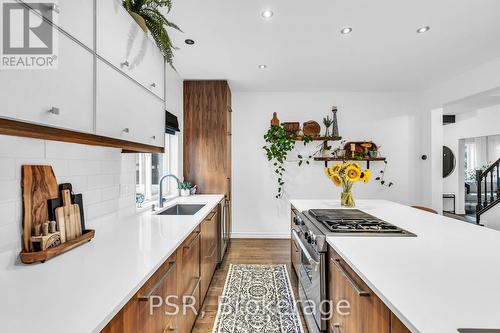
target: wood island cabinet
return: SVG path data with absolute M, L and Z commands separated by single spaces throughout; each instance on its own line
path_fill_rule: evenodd
M 333 307 L 333 316 L 329 323 L 329 333 L 408 333 L 410 332 L 398 319 L 381 300 L 331 247 L 329 247 L 328 254 L 328 298 L 332 301 Z

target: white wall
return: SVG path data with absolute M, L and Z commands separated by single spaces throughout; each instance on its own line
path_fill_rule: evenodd
M 417 113 L 421 110 L 418 96 L 414 94 L 366 93 L 257 93 L 233 92 L 233 149 L 232 153 L 233 173 L 233 237 L 288 237 L 290 225 L 287 200 L 274 199 L 276 188 L 272 167 L 267 162 L 263 148 L 264 142 L 263 136 L 269 127 L 273 112 L 277 112 L 280 121 L 303 121 L 312 120 L 320 121 L 323 117 L 330 114 L 331 105 L 338 105 L 340 134 L 349 141 L 364 140 L 372 140 L 382 146 L 381 151 L 388 158 L 387 179 L 395 182 L 395 186 L 389 189 L 383 188 L 373 181 L 368 184 L 356 184 L 354 190 L 355 198 L 383 198 L 406 204 L 414 204 L 418 199 L 418 177 L 414 176 L 419 167 L 418 144 L 420 139 L 416 129 Z M 333 186 L 323 173 L 323 162 L 314 162 L 309 166 L 298 167 L 294 164 L 287 165 L 288 171 L 286 187 L 289 197 L 298 198 L 339 198 L 340 189 Z M 371 167 L 374 174 L 378 173 L 384 163 L 373 163 Z
M 459 140 L 469 138 L 496 135 L 500 134 L 500 105 L 491 107 L 457 115 L 456 123 L 444 126 L 444 144 L 453 151 L 457 158 L 457 163 L 462 166 L 461 170 L 457 167 L 453 173 L 448 177 L 444 179 L 443 186 L 443 191 L 457 194 L 457 213 L 464 214 L 464 187 L 463 160 L 458 159 L 460 148 Z
M 123 213 L 135 213 L 135 160 L 133 154 L 122 154 L 120 149 L 97 147 L 67 143 L 6 136 L 0 136 L 0 217 L 0 251 L 11 250 L 19 250 L 21 246 L 22 215 L 21 180 L 21 164 L 35 164 L 52 165 L 58 183 L 72 183 L 74 192 L 83 194 L 84 212 L 87 227 L 92 228 L 94 220 L 99 217 L 119 210 Z

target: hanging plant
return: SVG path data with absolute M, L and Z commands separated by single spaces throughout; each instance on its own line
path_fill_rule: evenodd
M 295 139 L 288 134 L 284 126 L 280 125 L 272 125 L 264 137 L 266 144 L 263 148 L 265 150 L 268 161 L 272 162 L 275 170 L 274 171 L 277 177 L 277 186 L 278 184 L 276 198 L 281 198 L 284 192 L 283 187 L 285 183 L 284 181 L 285 163 L 287 160 L 288 153 L 294 149 L 295 145 Z M 298 154 L 298 165 L 300 166 L 305 162 L 309 164 L 309 160 Z M 307 136 L 302 139 L 304 145 L 306 145 L 313 140 Z M 309 156 L 310 159 L 313 156 Z
M 394 186 L 394 183 L 389 181 L 386 181 L 385 178 L 386 170 L 388 162 L 386 161 L 384 161 L 384 169 L 379 171 L 380 175 L 375 178 L 375 182 L 376 180 L 381 186 L 386 187 L 390 187 Z
M 169 65 L 174 68 L 173 64 L 174 52 L 177 48 L 172 43 L 166 28 L 168 27 L 182 32 L 182 30 L 175 24 L 167 20 L 160 10 L 164 6 L 169 14 L 172 6 L 172 0 L 123 0 L 123 6 L 130 14 L 142 29 L 146 32 L 149 30 L 158 47 Z

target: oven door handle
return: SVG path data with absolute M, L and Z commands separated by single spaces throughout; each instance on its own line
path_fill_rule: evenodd
M 301 241 L 296 231 L 294 230 L 292 230 L 292 237 L 294 242 L 299 245 L 300 248 L 302 252 L 303 252 L 310 264 L 315 266 L 315 270 L 316 272 L 317 268 L 320 264 L 320 262 L 314 260 L 310 254 L 309 253 L 307 249 Z

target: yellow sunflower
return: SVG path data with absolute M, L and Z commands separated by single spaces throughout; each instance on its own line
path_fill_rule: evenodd
M 340 171 L 342 167 L 342 164 L 341 163 L 337 163 L 333 165 L 330 168 L 331 175 L 332 174 L 338 174 Z
M 360 181 L 361 170 L 355 166 L 350 166 L 346 169 L 345 173 L 346 179 L 351 182 L 357 182 L 359 179 Z
M 332 176 L 331 169 L 327 167 L 325 167 L 324 170 L 325 175 L 329 178 Z
M 368 168 L 367 170 L 362 171 L 360 175 L 360 180 L 364 182 L 365 183 L 369 182 L 371 176 L 371 172 Z
M 339 187 L 343 186 L 342 185 L 342 181 L 341 177 L 337 174 L 330 176 L 330 179 L 334 184 L 335 185 Z

